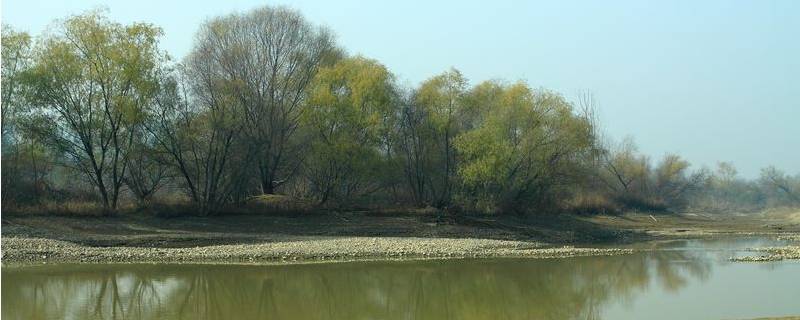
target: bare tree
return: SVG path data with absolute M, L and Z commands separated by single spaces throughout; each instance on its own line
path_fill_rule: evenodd
M 653 188 L 654 196 L 662 201 L 672 207 L 679 207 L 685 203 L 688 191 L 696 190 L 707 182 L 707 180 L 710 175 L 705 169 L 697 170 L 693 172 L 689 172 L 689 162 L 674 154 L 668 154 L 663 157 L 661 161 L 655 169 L 653 175 Z
M 160 93 L 153 101 L 148 111 L 148 119 L 145 123 L 146 128 L 160 151 L 168 161 L 185 191 L 203 214 L 207 214 L 233 198 L 244 182 L 247 166 L 237 165 L 249 161 L 246 157 L 252 153 L 240 151 L 247 142 L 241 141 L 242 126 L 236 103 L 227 92 L 225 84 L 214 80 L 212 74 L 206 68 L 210 66 L 205 58 L 204 53 L 200 51 L 192 54 L 186 61 L 187 67 L 178 72 L 162 77 Z
M 205 86 L 209 91 L 224 87 L 240 107 L 243 135 L 251 143 L 262 193 L 271 194 L 297 170 L 300 163 L 297 159 L 298 146 L 293 141 L 307 88 L 320 66 L 338 56 L 331 34 L 325 29 L 312 26 L 298 12 L 282 7 L 264 7 L 242 14 L 235 14 L 213 19 L 202 26 L 197 38 L 195 53 L 196 59 L 203 59 L 204 68 L 195 70 L 203 73 L 202 77 L 214 82 L 218 86 Z M 219 96 L 219 92 L 207 92 L 208 95 Z
M 773 166 L 772 166 L 762 169 L 760 179 L 763 186 L 772 191 L 777 191 L 777 193 L 782 194 L 792 202 L 800 204 L 800 177 L 793 180 L 792 178 Z
M 169 176 L 169 171 L 165 159 L 160 159 L 160 155 L 154 142 L 151 135 L 141 132 L 140 135 L 140 140 L 134 142 L 131 147 L 129 162 L 127 173 L 123 180 L 128 189 L 133 193 L 140 205 L 144 205 L 150 202 L 151 199 L 162 186 Z
M 432 131 L 426 121 L 427 117 L 425 110 L 416 104 L 413 97 L 407 97 L 401 110 L 396 141 L 397 154 L 402 155 L 403 165 L 403 171 L 408 189 L 416 205 L 423 206 L 432 198 L 433 188 L 430 184 L 432 161 L 430 160 Z
M 639 155 L 636 145 L 631 138 L 626 138 L 618 145 L 606 151 L 603 156 L 602 167 L 607 178 L 603 180 L 608 187 L 615 192 L 623 196 L 629 196 L 633 193 L 643 193 L 647 191 L 648 176 L 650 171 L 649 158 L 643 155 Z

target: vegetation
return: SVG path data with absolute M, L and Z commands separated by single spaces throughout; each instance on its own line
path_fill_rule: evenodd
M 269 199 L 309 204 L 313 208 L 391 208 L 432 207 L 449 212 L 516 214 L 566 211 L 596 213 L 635 210 L 661 211 L 678 210 L 759 210 L 767 207 L 800 205 L 800 175 L 791 176 L 772 167 L 763 170 L 760 180 L 742 180 L 730 163 L 720 163 L 716 170 L 696 169 L 678 155 L 668 154 L 656 162 L 639 152 L 630 138 L 616 145 L 603 139 L 589 98 L 574 103 L 557 93 L 518 82 L 488 81 L 473 86 L 454 68 L 409 89 L 398 86 L 392 73 L 377 60 L 345 54 L 329 31 L 307 22 L 300 13 L 283 7 L 265 7 L 211 19 L 200 27 L 191 53 L 176 63 L 159 46 L 162 29 L 144 22 L 125 25 L 108 20 L 101 11 L 66 18 L 51 32 L 34 39 L 5 25 L 2 32 L 2 75 L 3 211 L 53 207 L 54 203 L 86 203 L 109 214 L 124 206 L 153 207 L 166 203 L 192 207 L 199 214 L 211 214 Z

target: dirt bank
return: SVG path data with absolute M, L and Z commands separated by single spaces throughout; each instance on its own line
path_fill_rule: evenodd
M 790 211 L 750 215 L 734 215 L 685 214 L 657 215 L 634 213 L 617 216 L 581 216 L 563 215 L 522 217 L 512 216 L 445 216 L 410 214 L 387 215 L 355 212 L 292 216 L 247 215 L 243 216 L 162 218 L 150 216 L 126 215 L 106 217 L 2 216 L 2 262 L 269 262 L 341 259 L 428 258 L 517 256 L 544 258 L 590 255 L 623 254 L 631 250 L 580 248 L 601 245 L 606 247 L 646 240 L 702 237 L 717 235 L 757 234 L 796 237 L 800 232 L 800 223 L 791 219 L 797 213 Z

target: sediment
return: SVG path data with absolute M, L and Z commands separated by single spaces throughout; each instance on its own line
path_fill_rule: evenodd
M 530 258 L 559 258 L 581 256 L 614 255 L 633 253 L 631 249 L 611 249 L 560 247 L 548 247 L 536 242 L 481 239 L 425 238 L 401 237 L 340 237 L 296 239 L 249 244 L 215 245 L 184 248 L 146 247 L 99 247 L 83 245 L 67 241 L 40 238 L 4 237 L 2 243 L 2 262 L 7 263 L 127 263 L 145 262 L 176 263 L 202 262 L 227 263 L 289 262 L 306 261 L 413 258 L 525 257 Z

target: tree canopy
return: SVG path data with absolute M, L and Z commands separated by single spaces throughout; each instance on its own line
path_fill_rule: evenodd
M 48 201 L 83 201 L 97 203 L 107 214 L 126 204 L 181 203 L 204 215 L 274 195 L 313 204 L 314 208 L 434 207 L 437 211 L 478 213 L 603 212 L 626 210 L 682 210 L 701 207 L 705 210 L 757 209 L 772 206 L 800 205 L 800 178 L 768 166 L 757 181 L 740 178 L 733 164 L 721 162 L 716 170 L 695 167 L 678 154 L 667 154 L 655 161 L 639 151 L 631 138 L 616 143 L 603 139 L 590 94 L 574 100 L 544 88 L 534 88 L 524 82 L 486 81 L 473 84 L 454 67 L 413 86 L 400 85 L 391 71 L 377 60 L 345 53 L 330 30 L 308 21 L 300 12 L 284 7 L 264 6 L 253 10 L 214 17 L 199 25 L 190 54 L 174 61 L 159 46 L 163 31 L 150 23 L 121 24 L 110 20 L 103 11 L 91 11 L 59 21 L 52 30 L 36 38 L 5 25 L 2 30 L 3 205 L 39 205 Z

